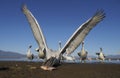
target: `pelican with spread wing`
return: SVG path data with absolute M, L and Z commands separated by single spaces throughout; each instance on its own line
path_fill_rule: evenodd
M 35 39 L 38 44 L 39 48 L 39 57 L 45 60 L 42 66 L 40 67 L 45 70 L 50 70 L 55 69 L 54 66 L 56 66 L 60 64 L 60 62 L 61 58 L 64 53 L 70 54 L 79 46 L 86 36 L 90 31 L 93 27 L 94 27 L 101 21 L 102 21 L 105 16 L 105 12 L 104 14 L 103 10 L 100 10 L 95 13 L 95 15 L 89 19 L 78 28 L 68 40 L 66 43 L 60 50 L 56 51 L 49 49 L 47 45 L 46 40 L 44 36 L 40 27 L 40 26 L 35 18 L 31 12 L 27 9 L 26 5 L 23 5 L 22 10 L 26 17 L 30 25 L 30 27 L 33 33 Z

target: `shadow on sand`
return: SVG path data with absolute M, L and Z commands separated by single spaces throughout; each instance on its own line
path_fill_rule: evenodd
M 0 67 L 0 71 L 10 70 L 9 69 L 9 67 Z

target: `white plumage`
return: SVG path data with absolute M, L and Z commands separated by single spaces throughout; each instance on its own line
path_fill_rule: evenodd
M 102 51 L 102 48 L 100 48 L 100 52 L 95 54 L 98 55 L 98 60 L 102 62 L 105 60 L 105 56 Z
M 30 45 L 27 52 L 27 58 L 31 60 L 33 60 L 34 56 L 31 51 L 31 47 L 33 46 Z
M 77 54 L 80 56 L 81 62 L 84 61 L 84 63 L 87 58 L 87 55 L 88 53 L 89 52 L 85 51 L 84 46 L 84 42 L 82 42 L 82 48 L 80 52 Z
M 39 50 L 40 58 L 45 59 L 46 59 L 44 65 L 49 66 L 54 66 L 60 63 L 60 60 L 63 54 L 66 52 L 69 54 L 70 54 L 79 46 L 86 36 L 90 31 L 92 28 L 96 26 L 96 24 L 97 24 L 101 21 L 102 21 L 105 16 L 105 13 L 101 10 L 96 12 L 94 16 L 89 19 L 78 28 L 68 40 L 64 46 L 60 50 L 56 51 L 49 49 L 46 43 L 46 41 L 41 29 L 37 21 L 30 11 L 29 11 L 25 5 L 24 5 L 22 9 L 23 11 L 23 12 L 28 20 L 29 23 L 35 39 L 38 44 L 39 48 Z

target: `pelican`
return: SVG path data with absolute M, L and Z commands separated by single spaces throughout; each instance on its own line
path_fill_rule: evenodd
M 80 56 L 81 62 L 81 64 L 83 60 L 84 61 L 84 63 L 87 58 L 87 56 L 88 52 L 86 50 L 85 52 L 84 45 L 84 40 L 82 43 L 82 48 L 80 52 L 77 54 Z
M 62 56 L 62 60 L 73 61 L 75 62 L 75 57 L 74 57 L 70 55 L 65 54 Z
M 63 54 L 65 55 L 62 55 L 61 60 L 63 60 L 74 61 L 75 63 L 75 58 L 74 57 L 67 54 Z M 61 41 L 59 41 L 59 52 L 61 50 L 62 46 L 61 45 Z
M 31 50 L 30 50 L 32 46 L 30 45 L 27 52 L 27 58 L 31 60 L 33 60 L 34 56 L 31 52 Z
M 33 33 L 35 39 L 39 47 L 39 57 L 42 59 L 44 59 L 44 62 L 41 68 L 44 70 L 44 66 L 46 69 L 46 66 L 49 71 L 49 67 L 55 67 L 60 65 L 60 61 L 63 54 L 67 52 L 69 54 L 73 53 L 75 49 L 79 46 L 86 36 L 90 31 L 93 27 L 94 27 L 101 21 L 102 21 L 105 16 L 105 12 L 104 14 L 103 10 L 100 10 L 95 13 L 95 15 L 89 19 L 84 23 L 80 26 L 78 28 L 72 35 L 61 49 L 56 51 L 56 50 L 49 49 L 44 36 L 41 28 L 37 21 L 33 15 L 27 7 L 26 5 L 23 5 L 22 10 L 26 17 L 30 25 L 30 27 Z
M 102 51 L 102 48 L 100 48 L 100 52 L 95 54 L 99 56 L 98 57 L 97 59 L 101 62 L 103 62 L 105 59 L 105 57 Z

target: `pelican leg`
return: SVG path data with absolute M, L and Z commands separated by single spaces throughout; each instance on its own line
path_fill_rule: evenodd
M 82 60 L 81 58 L 81 62 L 82 64 Z
M 86 63 L 86 60 L 84 60 L 84 63 Z
M 101 60 L 101 63 L 104 64 L 104 60 Z
M 77 61 L 73 60 L 74 63 L 77 63 L 75 62 Z

